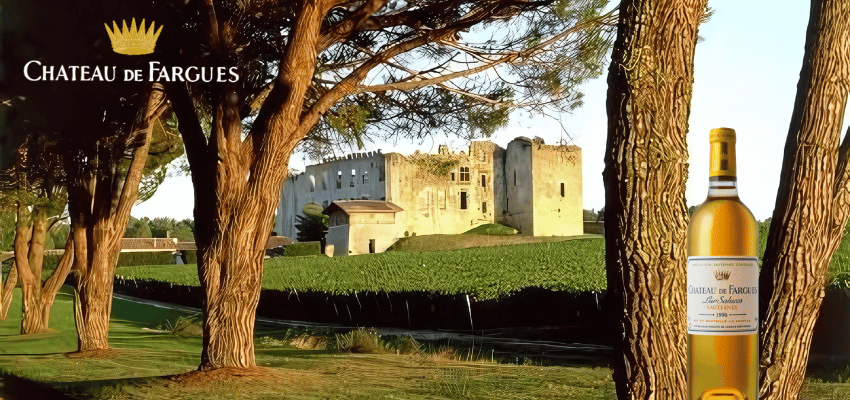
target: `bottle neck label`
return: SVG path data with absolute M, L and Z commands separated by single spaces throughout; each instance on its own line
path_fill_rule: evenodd
M 687 273 L 687 326 L 688 334 L 722 336 L 745 335 L 758 333 L 758 261 L 756 257 L 716 256 L 695 256 L 688 258 Z
M 709 177 L 737 177 L 735 144 L 734 142 L 720 141 L 718 142 L 710 142 L 710 162 Z

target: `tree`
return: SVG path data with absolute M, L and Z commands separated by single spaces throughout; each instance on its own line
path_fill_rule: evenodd
M 687 174 L 687 144 L 688 120 L 693 83 L 693 64 L 698 27 L 705 14 L 707 0 L 665 1 L 625 0 L 620 3 L 619 23 L 608 78 L 608 138 L 603 176 L 606 191 L 605 218 L 606 265 L 608 281 L 606 299 L 609 312 L 615 320 L 617 356 L 614 361 L 614 378 L 619 399 L 686 399 L 686 254 L 685 243 L 688 221 L 685 193 Z
M 2 274 L 5 269 L 4 262 L 0 264 L 0 320 L 5 320 L 8 314 L 14 288 L 17 284 L 17 271 L 12 259 L 9 263 L 10 265 L 8 276 L 4 280 Z M 7 251 L 13 250 L 13 246 L 15 229 L 15 214 L 6 207 L 0 207 L 0 250 Z
M 303 216 L 299 215 L 296 216 L 296 222 L 295 226 L 298 232 L 296 238 L 299 242 L 316 241 L 320 241 L 324 245 L 325 241 L 325 237 L 328 227 L 328 216 L 322 214 L 322 207 L 314 203 L 307 203 L 302 210 Z
M 6 205 L 11 205 L 16 211 L 16 224 L 14 242 L 14 270 L 22 290 L 22 307 L 21 334 L 45 333 L 49 331 L 49 318 L 54 299 L 70 270 L 73 253 L 70 241 L 66 245 L 66 251 L 57 267 L 46 281 L 42 283 L 42 269 L 44 257 L 44 251 L 52 241 L 49 231 L 60 218 L 67 201 L 61 158 L 57 153 L 56 143 L 47 140 L 33 131 L 18 151 L 18 157 L 0 196 L 0 202 Z M 15 282 L 10 270 L 9 284 Z M 13 286 L 9 285 L 6 296 L 10 295 Z M 9 304 L 3 304 L 8 308 Z
M 108 331 L 111 308 L 113 281 L 122 238 L 125 232 L 131 208 L 135 202 L 146 161 L 154 124 L 167 108 L 164 93 L 154 84 L 136 97 L 141 100 L 141 104 L 124 106 L 137 109 L 133 118 L 124 115 L 117 121 L 109 121 L 118 124 L 119 128 L 111 135 L 96 142 L 94 146 L 79 147 L 73 150 L 66 168 L 75 172 L 68 184 L 70 214 L 75 257 L 76 321 L 79 341 L 78 351 L 108 350 Z M 129 160 L 124 160 L 127 152 L 131 155 Z M 126 168 L 116 168 L 126 162 Z
M 136 219 L 131 216 L 128 221 L 127 227 L 126 231 L 124 235 L 125 238 L 149 238 L 153 237 L 149 226 L 145 218 L 140 219 Z
M 191 226 L 186 225 L 184 221 L 178 221 L 173 218 L 165 217 L 158 217 L 149 221 L 152 237 L 161 238 L 166 238 L 169 234 L 171 238 L 176 238 L 180 241 L 194 241 L 194 237 Z
M 128 57 L 113 52 L 102 23 L 80 23 L 80 21 L 110 21 L 119 16 L 139 16 L 141 3 L 92 0 L 71 3 L 55 0 L 37 3 L 15 3 L 3 11 L 16 15 L 16 34 L 10 36 L 3 53 L 4 73 L 3 90 L 17 100 L 13 104 L 15 120 L 27 121 L 29 128 L 58 143 L 65 172 L 74 260 L 72 272 L 76 291 L 75 311 L 80 351 L 108 349 L 108 329 L 111 306 L 113 274 L 130 210 L 138 195 L 139 184 L 146 169 L 155 169 L 147 164 L 153 135 L 160 130 L 174 138 L 175 134 L 165 119 L 171 115 L 160 86 L 153 83 L 121 80 L 120 74 L 114 81 L 48 80 L 30 81 L 23 76 L 24 65 L 35 58 L 45 65 L 84 65 L 115 66 L 118 74 L 125 69 L 146 69 L 150 57 Z
M 761 352 L 759 381 L 760 399 L 795 399 L 799 396 L 805 374 L 813 330 L 824 296 L 830 260 L 841 242 L 850 210 L 850 130 L 841 141 L 841 131 L 850 85 L 850 6 L 847 1 L 812 0 L 803 63 L 785 149 L 778 192 L 760 275 Z
M 682 274 L 684 270 L 684 200 L 679 191 L 684 189 L 685 139 L 683 127 L 687 120 L 694 36 L 670 34 L 667 39 L 686 38 L 676 43 L 660 42 L 658 16 L 670 15 L 673 7 L 628 1 L 621 4 L 623 12 L 609 80 L 609 139 L 605 173 L 607 206 L 611 211 L 606 227 L 606 247 L 612 310 L 627 310 L 619 320 L 626 333 L 621 344 L 623 357 L 615 366 L 615 379 L 621 398 L 683 398 L 683 355 L 679 354 L 684 330 Z M 824 294 L 829 262 L 841 240 L 850 210 L 850 130 L 841 141 L 841 130 L 850 84 L 850 43 L 845 39 L 850 32 L 850 4 L 841 1 L 813 0 L 803 63 L 780 176 L 780 183 L 760 275 L 761 352 L 759 377 L 760 399 L 798 399 L 803 380 L 814 326 Z M 666 61 L 644 43 L 662 44 L 667 53 L 686 55 L 673 65 L 688 67 L 681 75 L 657 68 Z M 667 26 L 696 28 L 697 20 L 689 19 L 691 24 L 672 24 Z M 686 83 L 677 91 L 666 90 L 671 82 Z M 654 107 L 663 109 L 646 115 L 654 118 L 641 117 L 641 112 Z M 677 121 L 676 127 L 656 126 L 668 121 Z M 705 5 L 698 4 L 689 10 L 698 10 Z M 673 164 L 680 172 L 669 170 Z
M 243 2 L 196 2 L 168 4 L 161 17 L 169 28 L 164 34 L 163 64 L 173 68 L 236 66 L 237 82 L 211 83 L 166 82 L 184 141 L 195 192 L 199 278 L 205 295 L 204 334 L 200 369 L 254 366 L 253 324 L 260 288 L 264 252 L 290 155 L 300 145 L 316 158 L 343 145 L 360 146 L 369 135 L 420 139 L 439 131 L 451 132 L 467 137 L 485 136 L 505 125 L 511 110 L 523 106 L 540 115 L 581 106 L 581 94 L 574 89 L 578 84 L 599 73 L 609 40 L 603 27 L 611 15 L 599 16 L 605 1 L 422 0 L 402 2 L 385 0 L 351 1 L 311 0 L 299 2 L 273 1 Z

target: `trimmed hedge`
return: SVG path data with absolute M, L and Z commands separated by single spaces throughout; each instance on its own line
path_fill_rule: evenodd
M 182 252 L 185 254 L 186 263 L 189 264 L 197 264 L 197 251 L 195 250 L 186 250 Z
M 129 253 L 120 253 L 119 258 L 116 267 L 148 265 L 161 265 L 172 264 L 173 258 L 171 252 L 133 252 Z M 53 273 L 61 260 L 62 256 L 56 255 L 44 255 L 44 259 L 42 269 L 42 282 L 46 281 Z M 2 273 L 4 283 L 13 263 L 13 259 L 8 259 L 2 263 Z
M 168 251 L 163 251 L 161 252 L 126 252 L 120 253 L 117 263 L 117 267 L 126 266 L 149 265 L 158 265 L 173 264 L 173 254 Z
M 292 257 L 301 256 L 310 256 L 321 255 L 321 243 L 318 241 L 314 241 L 310 242 L 300 242 L 291 244 L 286 246 L 285 249 L 284 256 Z

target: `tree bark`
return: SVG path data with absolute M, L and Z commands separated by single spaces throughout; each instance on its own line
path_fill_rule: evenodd
M 14 262 L 5 281 L 2 286 L 2 291 L 0 294 L 0 320 L 4 320 L 7 318 L 13 295 L 14 290 L 18 283 L 17 271 L 17 267 Z
M 607 286 L 606 305 L 618 331 L 613 374 L 619 399 L 686 399 L 686 236 L 688 221 L 685 193 L 688 166 L 686 140 L 693 82 L 693 62 L 698 29 L 706 7 L 706 0 L 674 1 L 621 1 L 617 38 L 614 46 L 608 80 L 608 139 L 603 176 L 606 190 L 605 219 Z
M 850 212 L 850 178 L 847 161 L 850 156 L 850 130 L 839 148 L 844 112 L 850 87 L 850 5 L 847 1 L 813 0 L 811 7 L 804 58 L 794 109 L 787 139 L 777 199 L 760 276 L 761 322 L 760 399 L 798 399 L 805 374 L 813 330 L 825 292 L 829 263 L 841 240 Z
M 94 263 L 90 267 L 92 272 L 88 274 L 77 283 L 77 294 L 75 298 L 75 320 L 78 333 L 78 351 L 87 351 L 108 349 L 108 331 L 111 312 L 114 272 L 114 263 L 110 263 L 102 257 L 96 257 Z

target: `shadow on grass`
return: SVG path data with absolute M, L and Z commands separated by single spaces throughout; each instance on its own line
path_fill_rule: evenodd
M 7 400 L 19 400 L 42 399 L 48 400 L 57 399 L 73 399 L 48 383 L 33 381 L 0 371 L 0 398 Z

